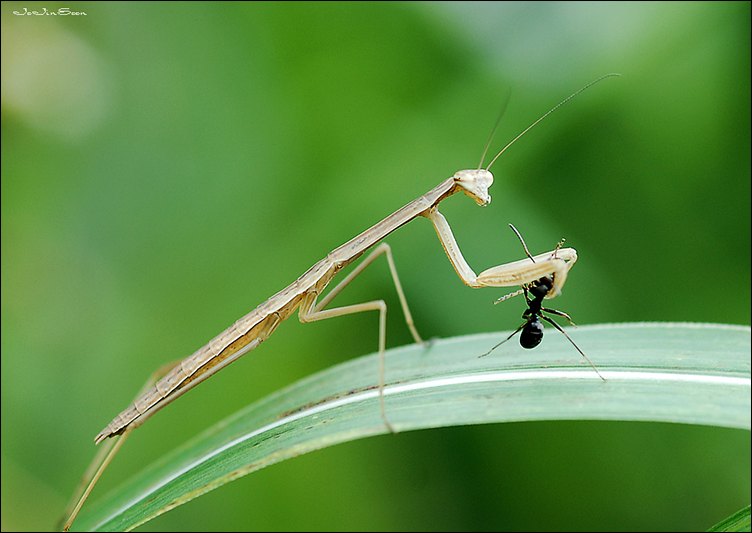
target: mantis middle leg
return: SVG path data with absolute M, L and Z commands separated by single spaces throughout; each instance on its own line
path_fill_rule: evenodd
M 379 311 L 379 395 L 381 418 L 390 432 L 394 432 L 394 428 L 387 418 L 384 399 L 385 371 L 386 314 L 387 310 L 386 303 L 382 300 L 375 300 L 367 302 L 329 309 L 324 309 L 334 298 L 338 294 L 369 265 L 382 254 L 386 255 L 391 275 L 396 288 L 407 325 L 416 343 L 425 344 L 415 327 L 395 266 L 390 246 L 385 243 L 381 243 L 350 273 L 318 302 L 316 293 L 310 293 L 301 305 L 299 316 L 300 321 L 305 323 L 357 313 L 371 311 Z

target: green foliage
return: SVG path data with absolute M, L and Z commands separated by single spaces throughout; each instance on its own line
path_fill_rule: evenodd
M 708 530 L 712 532 L 749 532 L 751 528 L 750 513 L 750 505 L 745 506 L 747 507 L 741 509 L 732 515 L 717 524 Z

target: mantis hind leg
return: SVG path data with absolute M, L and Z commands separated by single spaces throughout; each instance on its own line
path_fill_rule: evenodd
M 88 467 L 79 483 L 59 525 L 62 531 L 68 531 L 72 525 L 88 497 L 108 466 L 124 443 L 126 439 L 137 425 L 132 423 L 119 435 L 108 442 L 101 447 Z M 144 391 L 151 387 L 163 376 L 181 362 L 179 360 L 165 365 L 152 374 L 136 397 L 140 396 Z
M 129 434 L 132 428 L 128 427 L 123 433 L 112 440 L 104 444 L 98 451 L 93 460 L 85 472 L 64 514 L 65 519 L 60 524 L 61 531 L 68 531 L 72 525 L 83 505 L 101 476 Z
M 384 398 L 385 378 L 385 348 L 386 318 L 387 306 L 383 300 L 375 300 L 363 303 L 328 309 L 324 309 L 343 289 L 380 255 L 386 255 L 393 281 L 398 294 L 406 323 L 416 343 L 425 344 L 416 329 L 397 273 L 390 247 L 387 243 L 382 243 L 370 254 L 349 274 L 318 302 L 316 293 L 311 293 L 301 307 L 299 317 L 301 322 L 310 322 L 368 311 L 379 311 L 379 397 L 381 417 L 385 425 L 390 432 L 395 432 L 394 428 L 387 418 Z

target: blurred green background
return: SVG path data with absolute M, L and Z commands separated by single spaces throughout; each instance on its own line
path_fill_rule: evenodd
M 534 253 L 549 250 L 562 236 L 581 256 L 557 305 L 583 324 L 625 321 L 750 322 L 750 3 L 409 3 L 349 4 L 2 2 L 2 530 L 50 530 L 95 450 L 92 437 L 129 402 L 153 369 L 191 352 L 307 269 L 323 255 L 461 168 L 475 167 L 506 90 L 512 97 L 493 145 L 497 149 L 559 100 L 607 71 L 624 74 L 590 89 L 529 133 L 496 163 L 492 205 L 482 210 L 462 195 L 442 205 L 468 260 L 476 271 L 523 256 L 519 244 L 506 225 L 513 221 Z M 431 529 L 516 530 L 702 530 L 750 502 L 750 433 L 732 430 L 645 423 L 556 422 L 461 427 L 377 437 L 312 453 L 242 478 L 155 520 L 141 530 Z M 303 376 L 376 349 L 377 318 L 367 314 L 302 326 L 293 318 L 257 351 L 160 413 L 128 442 L 92 496 L 96 499 L 139 468 L 237 409 Z M 520 321 L 522 302 L 490 305 L 503 291 L 472 291 L 459 282 L 427 221 L 419 220 L 388 237 L 419 331 L 428 338 L 513 329 Z M 399 308 L 384 260 L 341 295 L 344 304 L 383 296 L 394 311 Z M 412 342 L 398 310 L 390 313 L 388 346 Z M 44 8 L 86 11 L 86 16 L 16 16 L 12 12 Z

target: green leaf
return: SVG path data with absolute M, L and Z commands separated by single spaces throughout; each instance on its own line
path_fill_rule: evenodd
M 386 411 L 396 431 L 457 425 L 534 420 L 619 420 L 672 422 L 750 429 L 750 327 L 722 325 L 661 323 L 636 323 L 569 328 L 569 333 L 607 379 L 604 383 L 564 337 L 552 330 L 536 350 L 523 350 L 515 341 L 503 345 L 487 357 L 478 358 L 509 333 L 473 335 L 433 341 L 428 347 L 413 345 L 387 351 Z M 128 530 L 221 485 L 282 460 L 343 442 L 387 432 L 380 416 L 377 387 L 378 357 L 373 353 L 323 371 L 256 402 L 169 453 L 91 507 L 85 507 L 74 527 L 99 531 Z
M 750 505 L 748 505 L 712 527 L 707 531 L 716 532 L 749 532 L 751 528 L 750 511 Z

